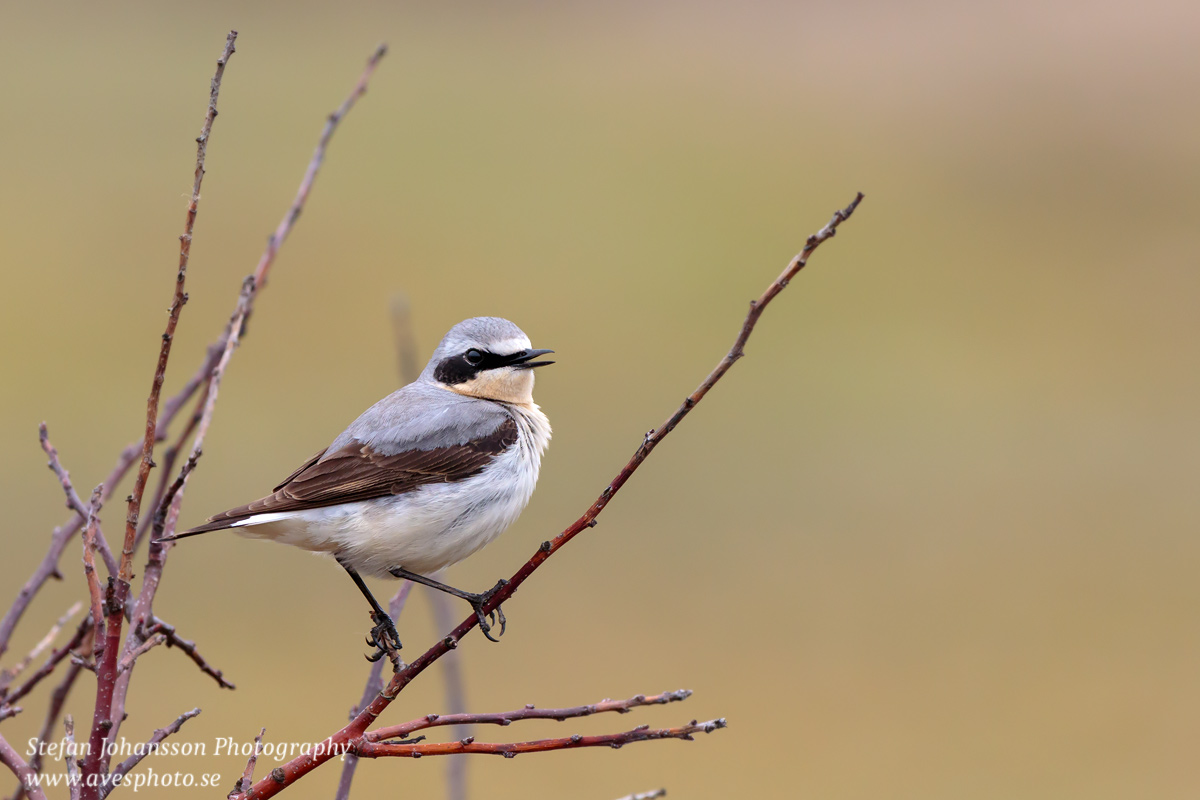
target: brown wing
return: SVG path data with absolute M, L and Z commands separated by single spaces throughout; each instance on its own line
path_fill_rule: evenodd
M 317 454 L 295 472 L 269 496 L 213 516 L 208 523 L 172 537 L 176 538 L 229 527 L 233 523 L 257 514 L 303 510 L 402 494 L 427 484 L 455 482 L 478 474 L 497 456 L 517 441 L 518 431 L 515 421 L 509 418 L 488 436 L 462 444 L 426 450 L 412 450 L 386 456 L 366 445 L 355 443 L 335 452 Z
M 272 492 L 276 492 L 282 489 L 292 481 L 319 461 L 325 454 L 328 448 L 325 448 L 315 454 L 299 467 L 279 484 L 273 488 Z

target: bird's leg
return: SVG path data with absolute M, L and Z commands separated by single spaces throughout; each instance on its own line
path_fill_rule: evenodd
M 366 641 L 368 645 L 377 648 L 374 653 L 365 657 L 370 661 L 377 661 L 386 654 L 398 669 L 399 662 L 398 651 L 402 646 L 394 622 L 389 615 L 380 605 L 356 570 L 339 560 L 339 562 L 350 576 L 368 601 L 372 609 L 371 618 L 376 623 Z
M 500 629 L 499 635 L 502 636 L 506 628 L 506 618 L 499 605 L 493 611 L 485 615 L 482 607 L 508 582 L 502 579 L 491 589 L 483 593 L 470 593 L 450 586 L 434 579 L 408 571 L 402 567 L 393 567 L 388 570 L 393 576 L 419 583 L 463 599 L 470 603 L 475 612 L 481 630 L 486 638 L 494 642 L 499 641 L 491 635 L 492 626 L 488 622 L 489 618 L 493 624 L 499 623 Z

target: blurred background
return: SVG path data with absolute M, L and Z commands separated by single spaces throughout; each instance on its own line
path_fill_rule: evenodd
M 260 496 L 398 382 L 389 304 L 397 292 L 408 294 L 422 360 L 447 328 L 467 315 L 505 315 L 558 354 L 536 391 L 556 430 L 531 507 L 499 541 L 447 574 L 457 586 L 486 588 L 582 512 L 632 452 L 727 351 L 750 300 L 857 189 L 864 205 L 765 315 L 742 361 L 646 464 L 591 531 L 567 547 L 508 604 L 509 632 L 497 646 L 473 634 L 460 648 L 472 710 L 564 705 L 687 686 L 691 701 L 623 716 L 480 731 L 490 742 L 727 716 L 731 728 L 699 740 L 470 762 L 472 797 L 608 799 L 665 785 L 673 798 L 1191 797 L 1200 785 L 1200 566 L 1198 314 L 1200 235 L 1200 4 L 1180 2 L 509 3 L 345 3 L 5 3 L 0 29 L 0 342 L 0 502 L 5 510 L 0 606 L 7 607 L 67 512 L 36 438 L 43 419 L 84 497 L 139 431 L 172 280 L 209 80 L 229 27 L 241 32 L 221 93 L 168 392 L 190 376 L 294 193 L 326 115 L 343 99 L 377 41 L 392 45 L 367 94 L 339 131 L 305 213 L 281 254 L 227 379 L 181 524 Z M 179 653 L 161 648 L 140 661 L 123 734 L 136 741 L 197 704 L 181 739 L 317 741 L 342 724 L 362 689 L 367 618 L 361 596 L 333 563 L 280 546 L 214 533 L 175 548 L 155 607 L 240 687 L 222 692 Z M 443 761 L 364 762 L 355 796 L 441 797 Z M 84 589 L 75 546 L 18 631 L 8 662 L 25 652 Z M 442 674 L 431 669 L 390 708 L 385 723 L 444 709 Z M 440 635 L 417 592 L 399 625 L 409 659 Z M 223 796 L 245 759 L 145 761 L 155 770 L 221 771 Z M 41 725 L 47 686 L 3 732 L 22 743 Z M 326 766 L 286 796 L 332 797 L 338 769 Z M 92 684 L 82 680 L 68 708 L 90 719 Z M 112 538 L 124 514 L 118 501 L 104 514 Z

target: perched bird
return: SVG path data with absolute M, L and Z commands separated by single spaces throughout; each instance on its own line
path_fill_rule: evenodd
M 554 362 L 535 359 L 553 351 L 532 349 L 528 337 L 511 321 L 494 317 L 477 317 L 458 323 L 445 335 L 418 379 L 378 402 L 359 417 L 326 448 L 309 459 L 264 498 L 213 516 L 208 523 L 163 539 L 175 539 L 227 528 L 245 536 L 269 539 L 335 557 L 370 603 L 375 624 L 367 643 L 377 648 L 372 661 L 401 647 L 394 623 L 363 582 L 361 574 L 409 579 L 465 599 L 473 606 L 485 636 L 495 642 L 482 608 L 504 581 L 480 595 L 456 589 L 427 576 L 472 555 L 511 525 L 528 503 L 538 478 L 541 458 L 551 438 L 550 422 L 533 401 L 534 369 Z M 501 635 L 506 623 L 502 610 L 498 615 Z

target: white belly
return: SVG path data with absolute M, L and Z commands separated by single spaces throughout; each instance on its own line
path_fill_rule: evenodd
M 549 438 L 549 426 L 543 431 L 521 418 L 519 442 L 473 477 L 453 483 L 430 484 L 401 495 L 295 512 L 259 514 L 233 526 L 236 532 L 249 537 L 270 539 L 319 553 L 330 554 L 362 574 L 392 578 L 387 569 L 398 566 L 420 574 L 431 574 L 466 558 L 496 538 L 514 522 L 529 501 L 537 480 L 542 452 Z

